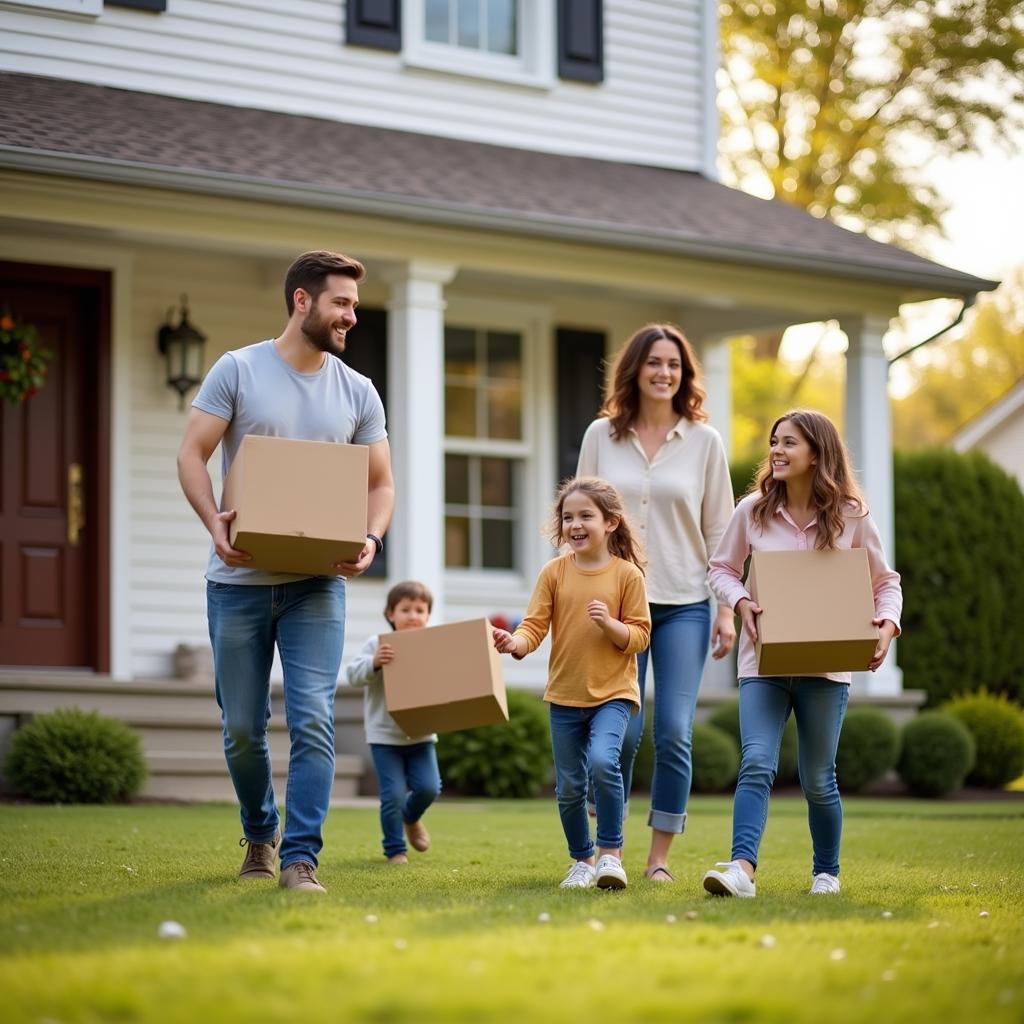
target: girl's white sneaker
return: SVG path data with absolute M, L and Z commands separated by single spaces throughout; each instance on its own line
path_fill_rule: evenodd
M 592 888 L 595 884 L 596 874 L 595 867 L 584 861 L 577 861 L 571 866 L 560 884 L 561 889 L 581 889 Z
M 820 873 L 815 875 L 810 889 L 808 894 L 838 894 L 840 891 L 840 882 L 837 877 L 827 873 Z
M 737 861 L 731 862 L 717 862 L 716 867 L 724 870 L 708 870 L 703 879 L 703 886 L 706 891 L 714 895 L 752 898 L 756 896 L 756 889 L 754 881 L 748 876 Z
M 620 858 L 610 854 L 604 854 L 597 860 L 596 873 L 596 886 L 603 889 L 624 889 L 627 885 L 627 876 Z

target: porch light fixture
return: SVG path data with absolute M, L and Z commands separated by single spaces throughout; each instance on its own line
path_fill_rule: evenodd
M 177 326 L 171 326 L 173 307 L 168 310 L 167 321 L 158 331 L 158 346 L 166 361 L 167 385 L 179 393 L 179 410 L 185 410 L 185 396 L 187 392 L 201 383 L 203 371 L 203 355 L 206 336 L 188 321 L 187 296 L 181 295 L 180 320 Z

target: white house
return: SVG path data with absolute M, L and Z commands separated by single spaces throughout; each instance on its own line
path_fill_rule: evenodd
M 956 452 L 982 451 L 1017 480 L 1024 489 L 1024 378 L 1016 382 L 1007 392 L 980 412 L 959 430 L 950 443 Z
M 644 321 L 680 322 L 702 355 L 713 423 L 728 441 L 730 334 L 835 318 L 849 336 L 846 433 L 880 528 L 892 549 L 892 487 L 884 335 L 902 303 L 973 294 L 995 285 L 841 229 L 781 202 L 767 202 L 721 186 L 715 176 L 717 31 L 715 0 L 298 0 L 288 6 L 243 0 L 23 0 L 0 3 L 0 303 L 37 327 L 56 357 L 48 387 L 22 407 L 4 409 L 0 663 L 23 705 L 46 685 L 97 689 L 100 707 L 122 683 L 156 693 L 178 645 L 207 643 L 202 575 L 208 539 L 179 492 L 173 460 L 184 420 L 157 344 L 158 330 L 186 294 L 192 323 L 207 335 L 206 366 L 224 351 L 277 334 L 284 320 L 282 273 L 297 252 L 320 247 L 348 251 L 368 264 L 359 326 L 349 339 L 351 357 L 385 395 L 398 485 L 398 508 L 387 541 L 387 578 L 418 577 L 434 584 L 444 618 L 522 612 L 537 570 L 550 552 L 539 531 L 555 482 L 574 467 L 578 439 L 600 402 L 601 360 Z M 386 578 L 350 583 L 349 648 L 379 626 Z M 897 696 L 902 682 L 891 663 L 859 686 L 865 692 Z M 538 686 L 545 664 L 537 658 L 509 668 L 510 682 Z

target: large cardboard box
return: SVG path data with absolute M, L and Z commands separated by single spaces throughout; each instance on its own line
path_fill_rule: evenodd
M 237 510 L 229 532 L 232 546 L 253 555 L 247 567 L 278 572 L 315 575 L 338 575 L 334 562 L 355 560 L 367 541 L 368 447 L 246 434 L 242 440 L 224 485 L 223 508 Z
M 867 551 L 859 548 L 846 550 L 756 551 L 752 553 L 747 589 L 764 612 L 757 618 L 758 638 L 756 645 L 758 672 L 765 675 L 795 675 L 866 670 L 878 642 L 878 629 L 871 623 L 875 615 Z
M 395 661 L 383 667 L 386 706 L 393 718 L 408 736 L 419 736 L 435 732 L 452 731 L 508 721 L 507 699 L 500 656 L 493 646 L 491 625 L 487 619 L 481 618 L 443 625 L 381 634 L 378 641 L 390 644 L 395 650 Z

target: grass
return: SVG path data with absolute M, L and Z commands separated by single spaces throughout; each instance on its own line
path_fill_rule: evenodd
M 112 808 L 0 806 L 0 1014 L 5 1022 L 198 1021 L 615 1021 L 919 1022 L 923 1020 L 1018 1022 L 1024 1017 L 1024 801 L 953 803 L 852 799 L 847 801 L 842 895 L 809 899 L 809 843 L 802 800 L 775 798 L 762 854 L 758 899 L 738 901 L 704 897 L 701 873 L 728 852 L 730 802 L 697 797 L 672 862 L 680 881 L 674 886 L 646 885 L 641 877 L 646 829 L 638 813 L 627 827 L 629 888 L 625 893 L 559 892 L 555 886 L 568 862 L 553 801 L 440 803 L 427 816 L 436 847 L 403 870 L 382 863 L 374 809 L 337 809 L 330 816 L 320 874 L 330 891 L 326 896 L 282 892 L 272 883 L 241 883 L 233 877 L 241 860 L 237 811 L 226 806 Z M 161 940 L 156 928 L 173 919 L 188 929 L 184 940 Z

